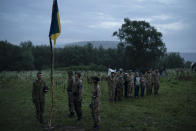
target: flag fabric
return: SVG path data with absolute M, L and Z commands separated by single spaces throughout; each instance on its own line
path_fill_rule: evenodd
M 51 24 L 50 29 L 49 36 L 53 41 L 54 39 L 54 46 L 56 44 L 56 40 L 59 35 L 60 35 L 61 31 L 61 27 L 59 13 L 58 7 L 57 0 L 53 0 L 52 15 Z

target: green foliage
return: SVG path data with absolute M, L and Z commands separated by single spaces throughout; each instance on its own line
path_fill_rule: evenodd
M 108 102 L 108 90 L 106 81 L 100 81 L 101 91 L 102 92 L 100 109 L 101 121 L 100 131 L 128 131 L 133 130 L 137 131 L 144 130 L 148 131 L 155 130 L 159 130 L 164 131 L 168 130 L 193 131 L 196 129 L 195 125 L 196 117 L 195 118 L 196 110 L 196 75 L 193 73 L 193 79 L 188 81 L 176 80 L 169 71 L 169 76 L 161 79 L 160 93 L 159 96 L 146 96 L 143 98 L 136 99 L 132 98 L 128 99 L 124 99 L 120 102 L 112 104 Z M 1 125 L 0 129 L 3 131 L 42 131 L 43 129 L 41 125 L 37 121 L 35 117 L 35 110 L 33 105 L 31 96 L 32 94 L 32 85 L 33 81 L 36 77 L 36 72 L 1 72 L 0 77 L 5 79 L 0 79 L 0 114 L 1 118 L 0 121 Z M 67 130 L 73 130 L 78 131 L 83 130 L 92 131 L 93 122 L 90 109 L 89 108 L 89 104 L 91 100 L 91 92 L 93 88 L 93 85 L 88 84 L 86 75 L 98 74 L 101 72 L 82 72 L 83 88 L 83 103 L 82 101 L 83 118 L 80 122 L 76 122 L 76 117 L 72 119 L 68 118 L 69 111 L 68 110 L 68 104 L 66 88 L 67 84 L 67 76 L 65 71 L 54 71 L 54 77 L 55 84 L 54 91 L 54 107 L 53 122 L 56 126 L 56 131 Z M 50 105 L 50 91 L 46 95 L 46 101 L 44 117 L 46 121 L 48 120 Z M 48 86 L 50 86 L 50 80 L 49 76 L 50 72 L 46 71 L 43 71 L 43 78 Z M 101 75 L 106 75 L 106 73 L 102 73 Z
M 124 22 L 119 30 L 114 32 L 113 35 L 113 36 L 117 36 L 120 40 L 125 46 L 125 62 L 128 66 L 132 67 L 131 66 L 142 68 L 146 67 L 153 66 L 160 57 L 161 56 L 166 52 L 165 44 L 162 41 L 162 34 L 159 32 L 147 22 L 143 21 L 132 21 L 125 17 Z
M 159 67 L 160 65 L 160 67 L 173 68 L 179 68 L 184 67 L 185 63 L 183 58 L 178 54 L 180 53 L 167 53 L 169 54 L 165 54 L 162 58 L 161 56 L 160 63 Z
M 96 48 L 95 49 L 91 43 L 87 43 L 86 45 L 82 46 L 67 46 L 63 48 L 55 48 L 54 51 L 54 56 L 55 68 L 72 67 L 75 69 L 88 70 L 93 70 L 100 71 L 107 70 L 106 66 L 107 67 L 111 67 L 116 68 L 122 66 L 121 59 L 121 53 L 119 53 L 119 50 L 115 49 L 105 49 L 102 47 Z M 0 71 L 7 70 L 19 70 L 17 71 L 24 70 L 41 70 L 45 69 L 50 68 L 50 55 L 51 55 L 49 46 L 39 45 L 41 46 L 35 46 L 29 41 L 25 42 L 21 42 L 20 46 L 14 45 L 5 41 L 0 41 L 0 51 L 1 56 L 0 57 L 0 62 L 2 63 L 0 66 Z

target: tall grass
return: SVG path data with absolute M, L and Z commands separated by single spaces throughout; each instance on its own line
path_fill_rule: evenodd
M 196 78 L 195 74 L 192 74 L 192 79 L 188 81 L 181 80 L 181 82 L 173 76 L 172 72 L 168 77 L 161 77 L 161 86 L 159 92 L 159 96 L 146 96 L 143 98 L 136 99 L 132 98 L 126 99 L 122 101 L 114 103 L 109 103 L 108 98 L 108 90 L 106 81 L 101 81 L 100 83 L 102 95 L 101 98 L 100 112 L 101 118 L 101 125 L 100 130 L 107 131 L 124 131 L 137 130 L 135 131 L 162 130 L 164 131 L 169 130 L 195 130 L 196 128 L 195 121 L 196 123 Z M 35 112 L 31 97 L 33 80 L 36 79 L 36 74 L 35 70 L 30 72 L 4 72 L 0 73 L 0 131 L 39 131 L 43 130 L 43 126 L 38 123 L 35 117 Z M 93 121 L 92 120 L 89 105 L 91 98 L 92 85 L 87 83 L 87 76 L 94 75 L 106 76 L 106 72 L 82 72 L 83 88 L 83 99 L 82 103 L 83 117 L 82 121 L 76 123 L 76 118 L 70 119 L 68 117 L 68 105 L 66 88 L 67 84 L 67 75 L 65 71 L 56 71 L 54 74 L 54 81 L 55 85 L 54 90 L 54 105 L 55 103 L 53 122 L 56 127 L 56 130 L 92 130 Z M 50 104 L 50 94 L 49 91 L 46 95 L 46 101 L 44 119 L 48 119 Z M 43 78 L 49 87 L 50 84 L 50 72 L 46 71 L 43 71 Z

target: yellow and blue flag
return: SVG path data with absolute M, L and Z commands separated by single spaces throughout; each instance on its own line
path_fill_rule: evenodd
M 53 41 L 54 39 L 54 46 L 56 44 L 56 40 L 59 35 L 60 35 L 61 31 L 61 27 L 59 13 L 58 7 L 57 0 L 53 0 L 52 15 L 51 24 L 50 29 L 49 36 Z

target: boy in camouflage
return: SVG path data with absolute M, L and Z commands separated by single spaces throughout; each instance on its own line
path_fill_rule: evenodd
M 101 80 L 96 76 L 94 77 L 92 77 L 92 79 L 94 86 L 92 93 L 92 97 L 90 106 L 92 113 L 92 115 L 94 123 L 94 128 L 99 128 L 100 117 L 99 112 L 100 96 L 101 96 L 100 85 L 99 87 L 98 82 Z
M 75 75 L 75 79 L 73 79 L 73 87 L 72 85 L 73 89 L 72 87 L 73 98 L 74 108 L 78 118 L 77 120 L 80 121 L 82 118 L 82 108 L 81 110 L 82 104 L 81 106 L 82 102 L 82 87 L 83 89 L 82 84 L 82 80 L 80 80 L 80 78 L 81 74 L 78 72 L 76 72 Z
M 110 77 L 109 75 L 107 79 L 108 81 L 108 86 L 109 96 L 109 100 L 110 102 L 114 102 L 115 98 L 116 83 L 116 81 L 115 72 L 111 72 L 111 73 Z
M 146 80 L 146 95 L 148 96 L 152 94 L 152 75 L 151 70 L 147 70 L 149 71 L 145 74 Z
M 158 69 L 156 69 L 155 72 L 155 76 L 154 89 L 154 94 L 155 96 L 158 95 L 158 91 L 160 87 L 160 74 Z
M 129 81 L 128 88 L 128 96 L 131 97 L 132 97 L 132 93 L 134 88 L 134 74 L 131 69 L 129 72 L 129 78 L 128 76 Z
M 36 79 L 33 83 L 32 98 L 33 103 L 35 106 L 36 112 L 36 116 L 40 123 L 43 123 L 43 117 L 45 102 L 45 94 L 48 90 L 48 88 L 47 88 L 45 83 L 42 79 L 42 74 L 43 73 L 39 72 L 37 74 L 37 81 Z
M 73 72 L 72 71 L 68 71 L 68 78 L 67 82 L 68 86 L 67 87 L 68 101 L 69 112 L 70 112 L 69 116 L 70 118 L 74 116 L 74 110 L 73 95 L 72 90 L 73 86 L 72 88 L 73 84 Z
M 144 97 L 144 94 L 146 86 L 146 81 L 143 74 L 142 76 L 141 74 L 141 97 Z

